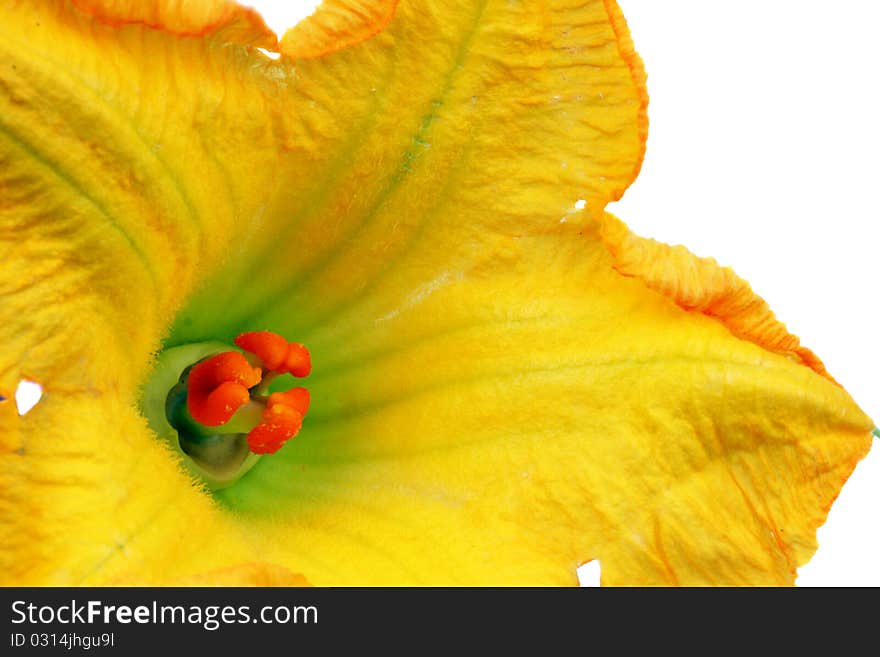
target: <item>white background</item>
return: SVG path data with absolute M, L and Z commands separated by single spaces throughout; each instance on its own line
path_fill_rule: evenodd
M 622 201 L 609 208 L 641 235 L 687 246 L 698 255 L 715 257 L 721 264 L 733 266 L 770 303 L 780 319 L 814 351 L 869 415 L 880 417 L 876 369 L 880 365 L 877 254 L 880 249 L 880 196 L 878 192 L 880 133 L 877 67 L 880 63 L 880 10 L 867 0 L 842 0 L 832 3 L 803 0 L 739 0 L 732 2 L 697 0 L 619 0 L 648 73 L 650 134 L 643 172 Z M 856 469 L 819 532 L 820 550 L 799 573 L 798 585 L 880 586 L 880 440 Z M 316 6 L 316 0 L 284 2 L 251 1 L 279 34 Z M 591 581 L 596 573 L 585 570 L 583 581 Z

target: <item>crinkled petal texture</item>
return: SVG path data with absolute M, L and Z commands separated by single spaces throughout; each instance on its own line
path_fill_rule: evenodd
M 815 548 L 814 532 L 845 479 L 868 448 L 870 423 L 841 388 L 786 352 L 777 353 L 760 344 L 761 336 L 737 338 L 724 320 L 682 308 L 674 299 L 652 290 L 642 276 L 622 277 L 599 223 L 579 216 L 549 232 L 521 235 L 486 233 L 419 258 L 424 277 L 391 275 L 341 321 L 311 334 L 318 364 L 311 387 L 314 403 L 302 436 L 220 498 L 256 529 L 282 538 L 273 546 L 277 561 L 296 559 L 315 583 L 473 583 L 572 584 L 577 564 L 596 557 L 606 584 L 787 584 Z M 665 276 L 678 281 L 689 274 L 670 262 Z
M 0 394 L 8 397 L 22 376 L 42 382 L 46 398 L 24 417 L 0 402 L 0 569 L 5 584 L 300 584 L 371 584 L 574 584 L 577 564 L 599 558 L 605 584 L 786 584 L 815 548 L 815 529 L 869 443 L 871 422 L 745 284 L 711 262 L 634 237 L 601 209 L 631 182 L 641 162 L 646 127 L 643 74 L 613 2 L 402 1 L 391 18 L 395 3 L 333 2 L 301 30 L 312 41 L 286 36 L 276 63 L 253 50 L 269 38 L 259 20 L 222 2 L 145 12 L 125 3 L 15 4 L 0 19 L 0 296 Z M 211 496 L 189 479 L 138 413 L 138 394 L 156 348 L 204 339 L 230 341 L 241 330 L 272 330 L 311 347 L 311 408 L 300 435 L 230 488 Z M 336 52 L 307 51 L 335 29 L 350 35 Z

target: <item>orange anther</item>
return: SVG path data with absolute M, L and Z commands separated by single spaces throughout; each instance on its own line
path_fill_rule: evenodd
M 190 372 L 187 381 L 187 409 L 194 420 L 206 426 L 216 426 L 227 422 L 240 406 L 250 399 L 248 389 L 260 382 L 262 374 L 261 369 L 252 367 L 241 353 L 230 351 L 215 355 L 195 365 Z
M 276 404 L 265 411 L 262 422 L 249 432 L 247 439 L 250 451 L 257 454 L 270 454 L 276 452 L 289 439 L 298 433 L 302 425 L 303 415 L 294 409 L 282 404 Z
M 284 370 L 296 377 L 305 377 L 309 375 L 311 371 L 311 360 L 309 351 L 304 345 L 297 343 L 290 343 L 288 353 L 285 360 Z
M 275 333 L 267 331 L 257 331 L 240 334 L 235 338 L 234 343 L 242 349 L 258 356 L 267 370 L 276 371 L 284 365 L 288 352 L 288 343 L 283 337 Z
M 304 416 L 309 408 L 310 398 L 309 392 L 306 388 L 298 387 L 282 392 L 271 393 L 268 399 L 268 407 L 272 408 L 277 405 L 285 406 L 294 409 Z
M 267 407 L 263 414 L 263 421 L 248 434 L 248 443 L 251 451 L 259 454 L 274 453 L 288 440 L 296 435 L 300 430 L 304 416 L 308 409 L 310 398 L 308 390 L 304 388 L 294 388 L 288 391 L 272 393 L 267 400 Z
M 290 373 L 296 377 L 303 377 L 308 376 L 311 370 L 311 360 L 309 351 L 304 345 L 297 343 L 289 343 L 281 336 L 270 331 L 245 332 L 235 338 L 235 344 L 244 350 L 254 354 L 259 357 L 266 369 L 279 374 Z

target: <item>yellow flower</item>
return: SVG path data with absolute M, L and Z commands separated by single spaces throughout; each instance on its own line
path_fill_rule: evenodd
M 21 378 L 40 381 L 46 398 L 24 417 L 0 402 L 0 570 L 5 584 L 493 584 L 574 584 L 578 564 L 599 558 L 605 584 L 788 584 L 815 549 L 815 532 L 848 475 L 870 447 L 872 423 L 741 279 L 715 263 L 634 235 L 603 209 L 632 183 L 642 160 L 647 127 L 644 75 L 618 8 L 610 1 L 526 3 L 486 0 L 328 1 L 316 15 L 284 36 L 279 45 L 255 13 L 225 2 L 163 3 L 77 1 L 11 4 L 0 17 L 0 314 L 0 393 L 8 399 Z M 223 490 L 207 491 L 144 418 L 144 399 L 155 392 L 156 363 L 178 346 L 215 341 L 229 345 L 240 332 L 270 330 L 308 345 L 312 353 L 311 408 L 299 435 Z M 282 59 L 273 61 L 256 48 L 280 48 Z

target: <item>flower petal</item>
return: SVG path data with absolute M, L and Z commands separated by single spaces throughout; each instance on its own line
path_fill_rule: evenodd
M 133 0 L 72 0 L 74 5 L 87 14 L 109 25 L 119 26 L 137 24 L 163 30 L 179 36 L 199 36 L 223 32 L 223 40 L 270 48 L 275 46 L 275 36 L 256 11 L 227 0 L 190 0 L 186 2 L 163 0 L 148 2 Z
M 195 269 L 201 258 L 226 246 L 233 209 L 216 201 L 229 191 L 218 176 L 175 169 L 185 151 L 204 165 L 206 149 L 193 145 L 206 137 L 190 130 L 205 112 L 219 112 L 209 89 L 235 85 L 236 68 L 247 71 L 240 49 L 222 48 L 214 32 L 198 41 L 134 25 L 119 28 L 94 22 L 87 14 L 63 4 L 16 3 L 0 16 L 0 291 L 3 300 L 0 327 L 0 397 L 8 400 L 21 378 L 41 383 L 44 398 L 23 417 L 10 404 L 0 400 L 0 569 L 3 584 L 167 583 L 193 573 L 264 560 L 232 521 L 217 510 L 209 497 L 191 483 L 137 412 L 138 391 L 173 314 L 197 276 Z M 168 103 L 175 94 L 193 99 L 205 92 L 203 102 Z M 228 72 L 215 69 L 216 61 L 237 61 Z M 171 80 L 160 60 L 178 72 Z
M 643 156 L 646 128 L 644 75 L 615 4 L 603 1 L 531 3 L 484 0 L 465 4 L 440 0 L 417 0 L 401 3 L 387 28 L 371 39 L 318 59 L 296 61 L 295 74 L 283 66 L 288 115 L 279 120 L 288 157 L 274 168 L 276 186 L 251 230 L 236 244 L 224 266 L 181 312 L 168 345 L 262 329 L 280 318 L 293 329 L 290 339 L 314 324 L 334 321 L 339 310 L 370 289 L 391 267 L 431 237 L 464 225 L 474 234 L 484 230 L 518 232 L 551 227 L 581 198 L 596 213 L 610 200 L 618 198 L 635 177 Z M 215 300 L 221 296 L 229 300 L 220 307 Z
M 70 391 L 54 386 L 26 416 L 16 417 L 1 405 L 0 502 L 0 581 L 4 585 L 159 585 L 193 583 L 197 573 L 218 570 L 229 585 L 264 582 L 287 570 L 266 562 L 255 536 L 246 536 L 232 519 L 218 510 L 206 494 L 186 478 L 172 453 L 156 438 L 134 408 L 132 393 L 123 394 L 99 380 L 91 388 Z M 234 569 L 247 562 L 265 562 L 243 570 Z
M 695 310 L 720 319 L 734 335 L 750 340 L 765 348 L 788 356 L 799 361 L 832 380 L 820 359 L 808 349 L 801 346 L 798 338 L 788 332 L 785 326 L 777 320 L 766 302 L 754 293 L 748 283 L 737 276 L 731 269 L 720 267 L 714 259 L 696 258 L 682 246 L 673 247 L 631 234 L 624 224 L 607 214 L 602 226 L 602 238 L 614 257 L 616 270 L 625 275 L 640 278 L 652 289 L 668 297 L 687 310 Z
M 600 221 L 578 213 L 548 233 L 519 236 L 486 232 L 463 239 L 465 225 L 438 248 L 420 250 L 420 269 L 396 270 L 380 293 L 368 297 L 339 324 L 314 329 L 315 368 L 310 385 L 312 404 L 301 434 L 220 498 L 254 530 L 273 534 L 272 561 L 302 563 L 312 584 L 574 584 L 576 565 L 598 558 L 604 584 L 788 584 L 816 548 L 815 531 L 851 470 L 869 448 L 871 423 L 840 387 L 789 355 L 732 332 L 728 321 L 686 307 L 644 279 L 619 274 L 626 262 L 615 258 L 622 227 L 609 217 Z M 667 264 L 669 277 L 691 276 L 695 286 L 712 286 L 720 274 L 681 249 Z M 719 288 L 715 301 L 736 297 L 738 284 Z
M 241 586 L 260 587 L 273 586 L 296 587 L 309 586 L 308 581 L 301 575 L 292 572 L 282 567 L 257 562 L 244 564 L 223 569 L 214 570 L 182 578 L 174 584 L 180 586 Z

